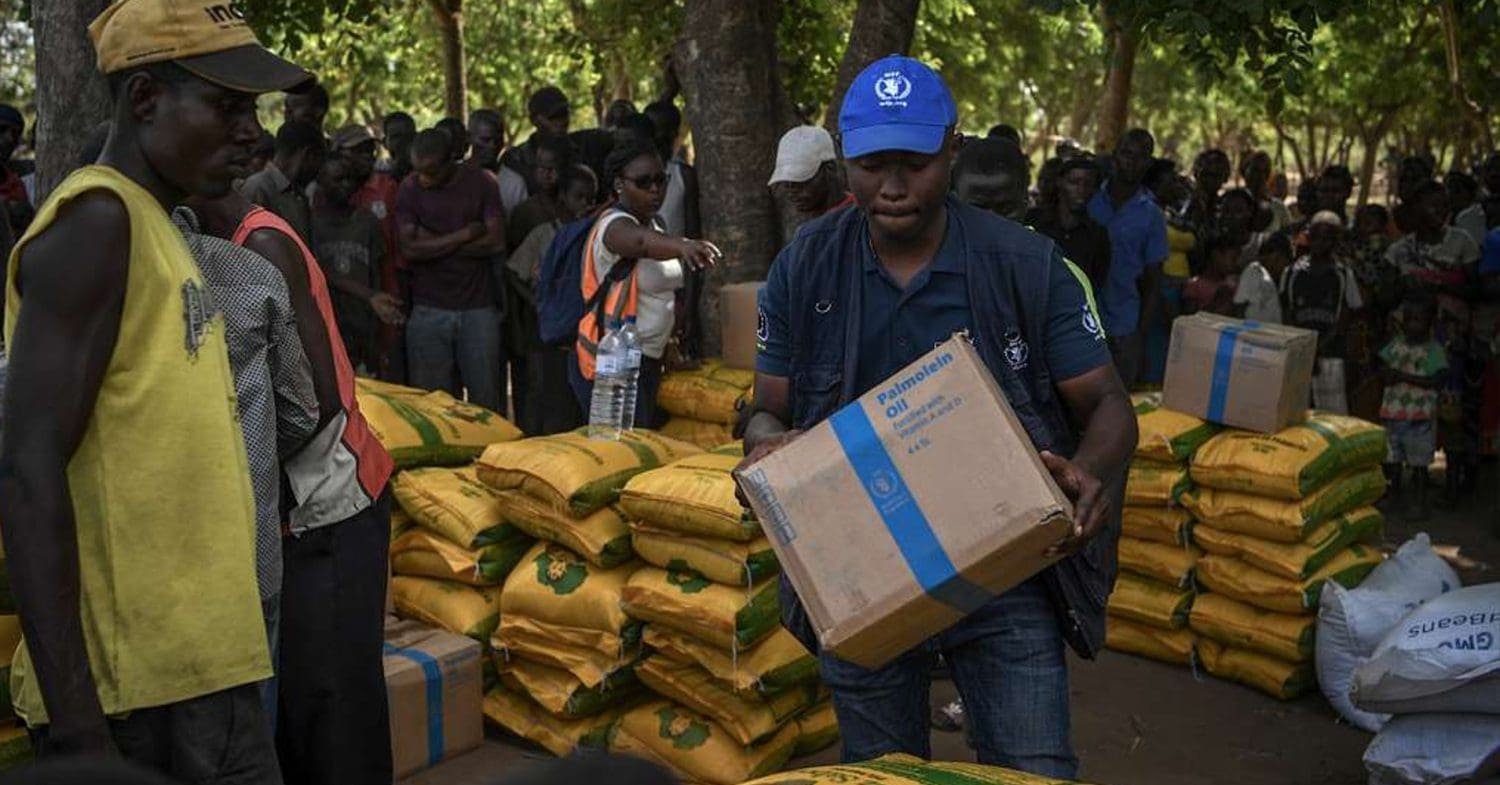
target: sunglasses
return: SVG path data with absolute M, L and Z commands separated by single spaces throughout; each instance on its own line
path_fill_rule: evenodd
M 669 181 L 669 175 L 663 172 L 651 175 L 645 175 L 633 178 L 627 177 L 622 177 L 623 180 L 632 184 L 637 188 L 643 190 L 648 190 L 654 187 L 661 187 L 666 185 Z

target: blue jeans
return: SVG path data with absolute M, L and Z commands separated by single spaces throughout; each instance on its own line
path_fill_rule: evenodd
M 503 361 L 499 311 L 494 308 L 454 311 L 417 305 L 413 309 L 406 325 L 409 381 L 413 385 L 422 389 L 446 390 L 458 398 L 467 387 L 469 401 L 505 416 L 506 400 L 501 381 Z
M 1071 748 L 1068 680 L 1061 628 L 1041 577 L 1026 582 L 879 670 L 865 669 L 824 652 L 821 656 L 822 677 L 832 691 L 843 743 L 844 762 L 858 762 L 897 752 L 930 758 L 930 674 L 938 655 L 942 653 L 965 705 L 967 734 L 980 762 L 1063 779 L 1075 779 L 1079 763 Z

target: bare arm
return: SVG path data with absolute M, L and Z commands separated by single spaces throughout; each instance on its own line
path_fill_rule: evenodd
M 1082 438 L 1071 461 L 1044 451 L 1042 457 L 1061 487 L 1075 502 L 1075 530 L 1057 547 L 1060 553 L 1074 553 L 1103 528 L 1111 512 L 1111 500 L 1104 492 L 1123 475 L 1137 443 L 1137 423 L 1128 395 L 1113 365 L 1105 365 L 1057 384 L 1057 389 L 1072 419 L 1081 426 Z
M 507 249 L 505 229 L 503 215 L 492 218 L 487 218 L 483 223 L 484 232 L 481 236 L 465 245 L 460 251 L 460 255 L 467 257 L 491 257 L 505 253 Z
M 269 260 L 281 273 L 286 283 L 301 345 L 310 365 L 317 406 L 320 427 L 328 422 L 342 410 L 333 355 L 334 348 L 316 301 L 311 292 L 310 279 L 300 249 L 288 238 L 276 231 L 263 229 L 251 233 L 246 239 L 244 246 Z
M 487 228 L 477 222 L 457 231 L 441 235 L 436 235 L 424 232 L 415 225 L 403 223 L 400 227 L 400 243 L 403 256 L 409 261 L 420 262 L 453 256 L 470 243 L 482 237 Z
M 679 259 L 693 270 L 711 266 L 716 262 L 719 255 L 718 249 L 710 243 L 699 240 L 689 240 L 670 236 L 630 220 L 612 220 L 603 234 L 604 245 L 622 258 L 664 260 Z
M 745 457 L 736 467 L 735 474 L 755 463 L 790 443 L 804 433 L 791 428 L 790 380 L 784 377 L 772 376 L 756 372 L 754 397 L 756 408 L 745 427 L 743 445 Z M 742 488 L 737 487 L 736 495 L 742 505 L 749 509 L 749 501 Z
M 10 374 L 4 402 L 5 437 L 0 452 L 0 516 L 11 581 L 34 670 L 51 725 L 49 740 L 62 752 L 100 752 L 114 749 L 90 667 L 80 615 L 80 570 L 76 526 L 67 469 L 86 432 L 118 337 L 129 265 L 129 215 L 114 196 L 96 192 L 82 196 L 64 208 L 55 223 L 27 246 L 19 261 L 18 284 L 26 294 L 10 350 Z

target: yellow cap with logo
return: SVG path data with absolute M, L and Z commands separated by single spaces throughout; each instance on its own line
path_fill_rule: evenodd
M 148 64 L 171 61 L 205 80 L 233 90 L 256 93 L 291 90 L 312 80 L 312 74 L 263 48 L 237 3 L 230 0 L 116 0 L 93 21 L 88 30 L 96 50 L 98 69 L 106 75 Z

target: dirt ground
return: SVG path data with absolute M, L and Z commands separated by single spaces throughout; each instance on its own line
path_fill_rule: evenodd
M 1082 761 L 1081 780 L 1101 785 L 1360 785 L 1367 781 L 1360 758 L 1371 736 L 1340 722 L 1319 694 L 1283 704 L 1248 688 L 1132 656 L 1107 652 L 1095 662 L 1073 661 L 1071 672 L 1074 746 Z M 1500 485 L 1491 473 L 1481 488 L 1482 499 L 1470 500 L 1457 510 L 1439 510 L 1428 524 L 1415 525 L 1396 515 L 1387 522 L 1387 537 L 1393 547 L 1417 531 L 1427 531 L 1436 545 L 1452 547 L 1466 584 L 1500 580 L 1500 512 L 1496 506 Z M 527 759 L 546 755 L 513 739 L 491 737 L 483 748 L 407 780 L 405 785 L 487 785 Z M 936 758 L 973 760 L 961 734 L 934 732 L 933 743 Z M 941 681 L 934 687 L 934 705 L 943 705 L 955 695 L 951 684 Z M 837 748 L 794 764 L 800 767 L 835 761 Z

